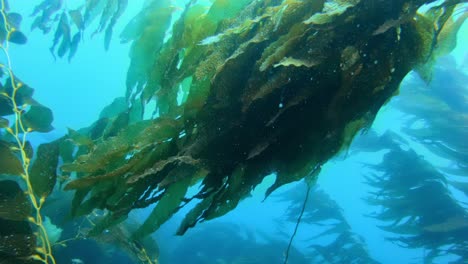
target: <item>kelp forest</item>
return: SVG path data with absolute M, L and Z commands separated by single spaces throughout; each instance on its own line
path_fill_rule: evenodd
M 14 0 L 0 0 L 0 264 L 113 263 L 234 263 L 393 263 L 381 255 L 357 219 L 364 219 L 388 246 L 417 253 L 415 263 L 464 263 L 468 258 L 468 180 L 468 60 L 450 54 L 457 46 L 458 34 L 468 16 L 468 0 L 141 0 L 141 8 L 126 21 L 129 10 L 137 1 L 115 0 L 31 0 L 32 12 L 23 11 Z M 84 44 L 101 35 L 103 53 L 118 45 L 128 45 L 129 64 L 124 84 L 125 92 L 105 106 L 87 127 L 67 127 L 67 132 L 46 142 L 35 143 L 35 134 L 48 135 L 55 130 L 54 113 L 60 112 L 35 99 L 35 91 L 47 93 L 52 87 L 39 87 L 16 72 L 13 48 L 28 47 L 30 38 L 39 36 L 50 39 L 49 49 L 34 51 L 48 54 L 55 60 L 74 64 Z M 275 230 L 265 232 L 255 231 L 255 217 L 247 227 L 240 222 L 224 223 L 246 208 L 243 203 L 260 196 L 258 207 L 266 207 L 277 214 L 269 218 Z M 365 212 L 348 206 L 333 198 L 348 194 L 365 207 Z M 356 171 L 331 172 L 352 160 Z M 392 121 L 381 121 L 389 111 L 398 117 Z

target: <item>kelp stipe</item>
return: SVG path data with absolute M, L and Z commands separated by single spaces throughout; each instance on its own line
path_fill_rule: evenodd
M 6 131 L 6 135 L 11 137 L 11 142 L 0 140 L 0 145 L 2 161 L 2 168 L 0 168 L 0 174 L 19 175 L 20 181 L 5 180 L 1 182 L 2 193 L 0 193 L 2 210 L 1 214 L 2 228 L 6 227 L 3 222 L 9 222 L 13 227 L 21 222 L 29 234 L 12 234 L 1 243 L 8 243 L 13 252 L 7 252 L 2 244 L 2 259 L 4 254 L 8 254 L 10 259 L 16 263 L 34 260 L 49 264 L 56 264 L 55 258 L 52 253 L 52 247 L 41 211 L 48 193 L 39 194 L 38 189 L 33 187 L 32 156 L 32 150 L 26 136 L 31 132 L 36 131 L 47 132 L 51 130 L 52 113 L 49 109 L 40 105 L 31 98 L 33 90 L 17 79 L 13 72 L 9 55 L 9 42 L 20 44 L 26 43 L 26 37 L 18 29 L 21 16 L 15 13 L 9 13 L 6 0 L 2 0 L 0 13 L 3 26 L 0 30 L 1 39 L 0 48 L 6 56 L 6 63 L 0 63 L 1 76 L 5 73 L 8 77 L 5 84 L 0 87 L 0 96 L 2 115 L 13 115 L 12 119 L 13 123 L 10 128 L 8 119 L 0 117 L 0 127 Z M 18 185 L 22 180 L 27 189 L 23 191 Z M 19 245 L 23 250 L 14 247 Z M 29 256 L 22 254 L 30 252 Z M 8 210 L 12 208 L 17 210 Z

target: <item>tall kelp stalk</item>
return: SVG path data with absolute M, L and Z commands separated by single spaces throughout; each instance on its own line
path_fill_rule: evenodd
M 309 202 L 305 209 L 301 227 L 302 234 L 306 234 L 308 247 L 312 250 L 304 253 L 312 258 L 310 262 L 315 263 L 378 263 L 368 252 L 365 243 L 361 237 L 353 232 L 351 227 L 343 214 L 342 210 L 334 200 L 322 189 L 316 185 L 310 192 L 310 197 Z M 301 202 L 303 193 L 296 188 L 294 188 L 274 196 L 280 202 L 288 202 L 290 205 L 285 214 L 286 221 L 295 222 L 298 215 L 302 208 Z M 280 219 L 283 224 L 285 219 Z
M 169 0 L 146 1 L 144 9 L 130 22 L 121 35 L 122 41 L 131 41 L 131 64 L 128 72 L 126 98 L 115 101 L 91 127 L 78 131 L 70 130 L 68 138 L 73 144 L 65 154 L 74 160 L 60 167 L 63 173 L 76 173 L 76 177 L 64 189 L 76 191 L 72 206 L 73 216 L 86 215 L 96 209 L 108 210 L 108 214 L 89 234 L 99 234 L 108 227 L 124 221 L 130 211 L 156 203 L 154 210 L 133 236 L 137 238 L 152 233 L 182 207 L 191 202 L 198 202 L 185 217 L 177 233 L 181 235 L 198 222 L 215 218 L 228 213 L 268 174 L 276 172 L 276 182 L 267 190 L 267 196 L 280 186 L 304 178 L 337 153 L 348 146 L 357 131 L 369 125 L 382 105 L 396 92 L 401 81 L 411 69 L 429 62 L 437 55 L 436 50 L 451 40 L 443 37 L 454 31 L 452 14 L 458 1 L 444 1 L 423 14 L 417 12 L 420 6 L 433 1 L 413 0 L 379 1 L 369 0 L 301 1 L 297 0 L 243 1 L 216 0 L 209 4 L 204 1 L 189 0 L 180 14 Z M 196 195 L 187 198 L 187 190 L 198 183 L 202 184 Z
M 438 167 L 439 170 L 445 174 L 451 185 L 466 194 L 468 194 L 468 186 L 467 182 L 468 170 L 468 143 L 466 139 L 468 138 L 468 99 L 466 85 L 468 81 L 468 75 L 461 70 L 457 68 L 457 64 L 453 57 L 445 57 L 437 64 L 433 75 L 433 79 L 429 86 L 415 80 L 408 83 L 408 88 L 394 104 L 397 108 L 410 116 L 403 127 L 402 131 L 421 144 L 434 154 L 451 162 L 443 167 Z
M 366 176 L 366 182 L 375 189 L 364 199 L 371 205 L 378 206 L 382 209 L 371 216 L 384 222 L 380 227 L 391 234 L 387 239 L 402 247 L 413 249 L 424 249 L 424 263 L 433 263 L 437 257 L 450 257 L 453 263 L 461 263 L 468 258 L 468 244 L 466 240 L 468 233 L 468 213 L 452 196 L 447 187 L 446 178 L 412 149 L 404 150 L 396 143 L 390 152 L 384 155 L 383 161 L 377 165 L 369 165 L 376 171 Z
M 54 142 L 40 146 L 35 154 L 35 159 L 33 159 L 34 152 L 28 140 L 28 134 L 32 132 L 49 132 L 52 128 L 51 124 L 53 119 L 51 110 L 35 101 L 32 97 L 34 90 L 22 82 L 14 75 L 9 54 L 9 43 L 25 44 L 27 40 L 26 36 L 20 31 L 21 15 L 9 11 L 7 0 L 2 0 L 0 14 L 0 47 L 7 61 L 0 63 L 0 76 L 2 80 L 0 84 L 0 187 L 0 259 L 2 263 L 56 263 L 52 251 L 52 246 L 46 227 L 46 221 L 41 213 L 41 209 L 54 186 L 56 177 L 55 172 L 57 166 L 58 156 L 57 146 Z

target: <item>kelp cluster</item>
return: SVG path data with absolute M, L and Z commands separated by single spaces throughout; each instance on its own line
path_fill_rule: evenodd
M 356 133 L 371 123 L 377 111 L 396 92 L 403 77 L 414 67 L 423 65 L 433 57 L 435 48 L 445 43 L 446 39 L 440 37 L 441 30 L 451 21 L 455 5 L 461 1 L 445 1 L 425 14 L 416 12 L 421 5 L 432 2 L 419 0 L 386 2 L 365 0 L 343 1 L 301 1 L 297 0 L 245 1 L 216 0 L 211 3 L 191 0 L 176 17 L 176 9 L 167 0 L 147 1 L 144 9 L 128 25 L 121 36 L 126 41 L 132 41 L 130 67 L 128 72 L 126 97 L 117 100 L 102 113 L 99 120 L 87 129 L 71 131 L 63 141 L 67 144 L 60 152 L 66 164 L 60 167 L 65 175 L 77 175 L 64 189 L 76 191 L 72 206 L 73 216 L 86 215 L 96 209 L 107 210 L 107 215 L 89 234 L 98 234 L 107 228 L 124 220 L 130 211 L 156 203 L 154 210 L 132 237 L 137 238 L 152 233 L 182 207 L 191 202 L 196 204 L 186 215 L 177 233 L 181 235 L 198 222 L 215 218 L 228 213 L 268 174 L 276 172 L 276 181 L 267 191 L 266 196 L 282 185 L 304 178 L 341 150 L 347 147 Z M 199 185 L 196 195 L 187 196 L 188 188 Z
M 446 165 L 437 167 L 440 171 L 447 175 L 450 185 L 456 188 L 466 194 L 468 194 L 468 186 L 466 183 L 466 176 L 468 176 L 468 144 L 466 140 L 468 136 L 468 101 L 466 85 L 468 81 L 468 76 L 464 72 L 457 68 L 457 64 L 453 57 L 446 57 L 437 63 L 430 86 L 414 80 L 409 84 L 410 88 L 395 102 L 395 106 L 400 110 L 410 115 L 402 131 L 414 140 L 420 143 L 435 155 L 449 161 Z
M 434 262 L 437 257 L 446 256 L 456 256 L 454 263 L 462 263 L 468 256 L 466 236 L 468 231 L 468 215 L 466 211 L 451 194 L 448 188 L 446 177 L 438 171 L 412 149 L 404 150 L 396 142 L 394 148 L 384 156 L 383 162 L 376 165 L 370 165 L 375 171 L 366 177 L 366 182 L 374 189 L 366 199 L 367 203 L 383 208 L 371 216 L 384 222 L 380 227 L 391 234 L 388 239 L 402 247 L 414 249 L 419 248 L 425 248 L 424 262 Z
M 22 82 L 13 72 L 9 55 L 9 43 L 25 44 L 27 40 L 26 36 L 19 30 L 22 18 L 20 14 L 9 11 L 7 0 L 2 0 L 0 14 L 0 48 L 5 58 L 0 64 L 0 205 L 0 259 L 2 263 L 56 263 L 52 251 L 52 247 L 46 227 L 46 220 L 40 212 L 48 196 L 54 187 L 56 175 L 55 171 L 58 164 L 58 153 L 54 143 L 43 145 L 34 153 L 28 138 L 28 134 L 34 132 L 49 132 L 52 128 L 51 124 L 53 119 L 51 110 L 33 99 L 33 89 Z
M 311 262 L 316 263 L 378 263 L 369 253 L 366 247 L 364 240 L 358 235 L 353 232 L 351 227 L 343 214 L 342 210 L 334 200 L 322 189 L 317 184 L 311 191 L 309 200 L 302 218 L 302 227 L 304 231 L 301 233 L 306 233 L 308 246 L 311 251 L 304 254 L 311 257 Z M 294 223 L 301 209 L 302 192 L 297 188 L 293 188 L 286 192 L 276 195 L 278 202 L 288 202 L 290 205 L 285 214 L 286 221 Z M 280 221 L 284 224 L 284 218 Z M 303 227 L 307 225 L 307 230 Z M 323 239 L 327 237 L 329 241 Z
M 70 61 L 76 53 L 79 45 L 83 38 L 83 32 L 93 21 L 99 17 L 98 25 L 93 34 L 104 32 L 104 40 L 105 48 L 108 49 L 113 35 L 113 29 L 118 20 L 126 9 L 129 0 L 83 0 L 81 5 L 76 7 L 67 5 L 67 1 L 59 0 L 42 0 L 34 9 L 31 16 L 35 18 L 31 26 L 31 30 L 40 29 L 45 35 L 54 29 L 53 45 L 50 48 L 51 53 L 61 58 L 68 54 L 68 60 Z

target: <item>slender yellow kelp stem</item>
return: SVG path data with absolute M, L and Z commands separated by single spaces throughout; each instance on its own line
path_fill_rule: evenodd
M 6 38 L 4 43 L 0 43 L 0 49 L 4 52 L 7 61 L 6 64 L 0 63 L 0 67 L 9 74 L 12 90 L 11 95 L 4 93 L 3 95 L 10 99 L 12 104 L 12 109 L 14 113 L 14 123 L 13 128 L 7 127 L 6 130 L 14 139 L 17 146 L 16 151 L 19 151 L 21 158 L 23 171 L 20 176 L 24 181 L 27 189 L 26 191 L 34 210 L 33 215 L 28 218 L 29 221 L 37 227 L 37 232 L 38 244 L 36 248 L 36 254 L 32 255 L 31 258 L 46 263 L 55 264 L 56 262 L 52 254 L 51 244 L 45 227 L 44 227 L 41 213 L 41 209 L 45 201 L 45 197 L 36 197 L 31 184 L 29 170 L 31 161 L 26 152 L 27 136 L 31 130 L 30 128 L 26 128 L 22 121 L 22 114 L 27 105 L 27 104 L 19 106 L 16 100 L 16 96 L 18 92 L 23 86 L 22 82 L 17 81 L 11 67 L 11 61 L 9 55 L 9 40 L 12 33 L 17 30 L 8 23 L 5 2 L 5 0 L 1 0 L 1 8 L 0 12 L 4 22 L 4 27 L 6 34 Z

